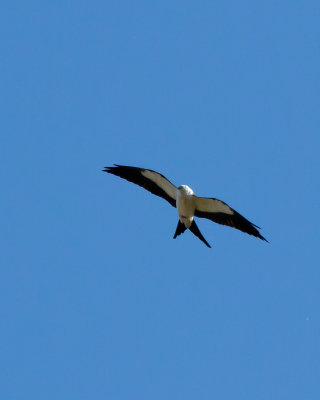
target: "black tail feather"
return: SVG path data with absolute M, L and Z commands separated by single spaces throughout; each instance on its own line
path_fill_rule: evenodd
M 183 223 L 181 223 L 180 219 L 179 219 L 175 234 L 173 238 L 175 239 L 177 236 L 185 232 L 186 228 L 187 229 Z
M 190 229 L 190 231 L 202 241 L 206 244 L 207 247 L 211 248 L 211 247 L 207 241 L 205 239 L 201 233 L 194 220 L 193 220 L 191 225 L 189 229 Z

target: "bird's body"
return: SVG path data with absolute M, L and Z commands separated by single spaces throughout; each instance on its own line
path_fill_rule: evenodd
M 194 193 L 191 188 L 185 185 L 181 185 L 177 190 L 176 199 L 176 208 L 177 208 L 180 221 L 184 224 L 186 228 L 190 228 L 193 220 L 195 210 L 194 197 Z
M 167 200 L 172 206 L 177 208 L 179 219 L 174 238 L 181 234 L 188 229 L 209 247 L 211 247 L 199 230 L 193 217 L 206 218 L 220 224 L 236 228 L 242 231 L 266 241 L 267 241 L 258 231 L 259 227 L 255 225 L 242 216 L 222 201 L 215 198 L 205 198 L 196 196 L 191 188 L 186 185 L 182 185 L 177 188 L 162 175 L 152 170 L 128 166 L 115 165 L 114 167 L 106 167 L 103 171 L 120 177 L 138 185 L 144 188 L 150 192 Z

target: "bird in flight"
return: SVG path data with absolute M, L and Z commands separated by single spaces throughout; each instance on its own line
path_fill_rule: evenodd
M 205 218 L 217 223 L 235 228 L 268 242 L 258 231 L 259 227 L 249 221 L 221 200 L 196 196 L 190 187 L 183 185 L 177 187 L 161 174 L 152 170 L 129 166 L 125 166 L 114 164 L 114 167 L 105 167 L 103 171 L 125 179 L 142 187 L 153 194 L 163 198 L 178 210 L 179 220 L 175 233 L 173 237 L 174 239 L 188 229 L 204 243 L 207 247 L 212 248 L 203 236 L 195 222 L 194 217 Z

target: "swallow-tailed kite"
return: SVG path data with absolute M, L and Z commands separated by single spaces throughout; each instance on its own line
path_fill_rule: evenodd
M 177 188 L 168 180 L 163 175 L 152 170 L 129 166 L 125 166 L 114 164 L 114 167 L 105 167 L 103 171 L 118 176 L 142 187 L 152 193 L 165 199 L 174 207 L 178 210 L 179 219 L 175 234 L 174 239 L 188 229 L 209 247 L 211 247 L 199 230 L 194 220 L 194 217 L 205 218 L 209 219 L 217 223 L 235 228 L 266 241 L 267 241 L 259 232 L 256 228 L 261 229 L 249 221 L 222 201 L 215 198 L 211 198 L 197 197 L 189 186 L 182 185 Z

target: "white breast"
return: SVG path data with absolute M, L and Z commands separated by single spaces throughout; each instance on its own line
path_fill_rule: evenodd
M 192 189 L 185 185 L 181 185 L 178 189 L 176 201 L 176 205 L 178 212 L 180 221 L 188 228 L 190 227 L 193 220 L 193 218 L 195 210 L 195 205 L 194 200 L 193 193 Z

